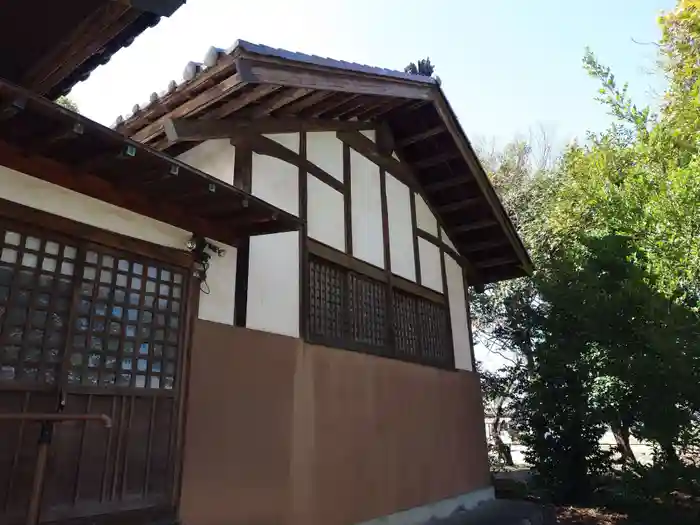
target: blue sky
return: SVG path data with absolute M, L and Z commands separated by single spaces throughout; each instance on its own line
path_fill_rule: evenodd
M 147 101 L 151 92 L 163 90 L 170 79 L 180 80 L 185 64 L 190 60 L 200 61 L 210 45 L 226 48 L 239 38 L 268 45 L 401 70 L 407 63 L 429 55 L 436 66 L 444 88 L 463 125 L 473 141 L 504 141 L 543 126 L 558 144 L 584 134 L 586 130 L 601 130 L 610 120 L 602 107 L 593 100 L 597 86 L 582 72 L 581 61 L 585 46 L 590 46 L 620 79 L 629 80 L 632 95 L 642 104 L 657 99 L 664 86 L 655 71 L 656 49 L 651 43 L 660 37 L 656 22 L 659 12 L 673 8 L 675 0 L 589 0 L 585 3 L 556 0 L 435 0 L 428 2 L 413 0 L 258 0 L 249 4 L 231 0 L 188 0 L 183 8 L 135 41 L 73 90 L 72 94 L 84 114 L 110 126 L 118 114 L 128 113 L 134 104 Z

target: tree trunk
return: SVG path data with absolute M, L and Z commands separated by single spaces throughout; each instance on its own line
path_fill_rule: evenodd
M 497 406 L 493 424 L 492 425 L 492 437 L 498 454 L 501 460 L 506 466 L 513 467 L 514 465 L 511 452 L 509 446 L 504 443 L 500 436 L 501 428 L 501 419 L 503 411 L 503 400 L 501 400 Z
M 611 430 L 616 442 L 619 451 L 622 457 L 623 464 L 628 464 L 635 465 L 637 462 L 636 458 L 630 444 L 630 435 L 629 428 L 619 422 L 611 422 Z

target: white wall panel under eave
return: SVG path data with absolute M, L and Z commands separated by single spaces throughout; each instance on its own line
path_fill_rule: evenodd
M 467 308 L 465 296 L 464 282 L 462 270 L 456 261 L 449 255 L 445 254 L 445 259 L 446 275 L 453 341 L 455 364 L 456 369 L 472 371 L 472 347 L 468 327 Z
M 299 337 L 299 266 L 300 262 L 299 251 L 299 232 L 286 232 L 275 234 L 251 237 L 250 248 L 247 313 L 247 328 L 295 337 Z
M 362 130 L 361 133 L 374 142 L 376 141 L 376 132 L 373 130 Z
M 283 210 L 298 216 L 299 212 L 299 186 L 298 181 L 299 171 L 298 167 L 273 157 L 253 153 L 252 166 L 252 194 L 257 197 Z
M 209 293 L 200 293 L 199 311 L 198 318 L 205 320 L 234 326 L 234 316 L 236 273 L 237 249 L 220 243 L 213 243 L 225 249 L 224 257 L 213 255 L 210 261 L 210 266 L 207 273 L 207 283 L 202 285 L 203 289 Z
M 421 285 L 432 289 L 438 292 L 442 293 L 443 289 L 442 275 L 440 259 L 440 251 L 438 247 L 423 238 L 418 238 L 418 246 L 420 259 Z
M 309 132 L 307 135 L 306 151 L 308 160 L 328 173 L 339 181 L 343 182 L 343 144 L 337 137 L 335 132 Z
M 217 139 L 206 141 L 185 152 L 176 158 L 204 172 L 229 184 L 233 184 L 235 149 L 231 144 L 229 139 Z
M 352 234 L 353 256 L 381 268 L 384 268 L 384 254 L 380 183 L 380 175 L 378 166 L 351 149 L 351 190 Z
M 408 187 L 387 172 L 386 177 L 387 209 L 388 213 L 391 268 L 392 272 L 411 281 L 416 281 L 412 221 L 410 199 L 410 191 Z
M 438 235 L 438 225 L 437 220 L 421 195 L 416 194 L 415 198 L 416 216 L 416 222 L 418 228 L 437 237 Z
M 184 250 L 191 233 L 173 226 L 135 213 L 19 172 L 0 166 L 0 184 L 2 198 L 36 209 L 108 231 L 163 246 Z M 207 320 L 229 324 L 233 324 L 236 254 L 236 248 L 222 245 L 226 250 L 224 258 L 212 257 L 208 278 L 211 294 L 200 294 L 199 317 Z
M 319 241 L 345 253 L 345 230 L 344 195 L 311 175 L 307 175 L 308 179 L 307 186 L 308 195 L 307 224 L 309 237 Z

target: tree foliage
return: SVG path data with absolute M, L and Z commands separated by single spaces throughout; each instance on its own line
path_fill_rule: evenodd
M 607 108 L 614 121 L 606 131 L 591 134 L 567 147 L 556 164 L 543 168 L 528 162 L 528 145 L 517 141 L 484 162 L 537 267 L 532 277 L 492 286 L 474 300 L 476 339 L 490 350 L 509 356 L 508 364 L 499 373 L 503 378 L 514 377 L 514 366 L 518 371 L 509 403 L 533 462 L 560 500 L 585 499 L 591 492 L 590 475 L 601 472 L 608 460 L 597 443 L 606 427 L 613 430 L 624 468 L 639 468 L 629 444 L 631 436 L 657 446 L 659 464 L 681 464 L 688 450 L 698 443 L 700 420 L 700 132 L 700 2 L 682 0 L 675 10 L 661 17 L 660 65 L 669 83 L 659 112 L 636 105 L 612 71 L 587 50 L 582 63 L 586 72 L 601 84 L 596 98 Z
M 76 113 L 79 113 L 79 109 L 77 105 L 74 100 L 67 96 L 60 96 L 55 102 L 59 105 Z

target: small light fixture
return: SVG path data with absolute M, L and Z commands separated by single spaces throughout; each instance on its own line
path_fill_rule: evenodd
M 206 285 L 206 278 L 209 267 L 212 254 L 222 257 L 226 254 L 225 250 L 207 241 L 204 237 L 193 234 L 186 244 L 187 249 L 194 255 L 195 261 L 195 276 L 199 278 L 203 286 Z
M 216 192 L 216 185 L 212 183 L 210 184 L 209 185 L 209 192 L 214 193 Z
M 131 145 L 130 144 L 126 146 L 125 151 L 125 155 L 129 157 L 135 157 L 136 155 L 136 147 L 133 145 Z
M 169 174 L 173 176 L 177 176 L 179 173 L 179 166 L 172 164 L 170 166 Z

